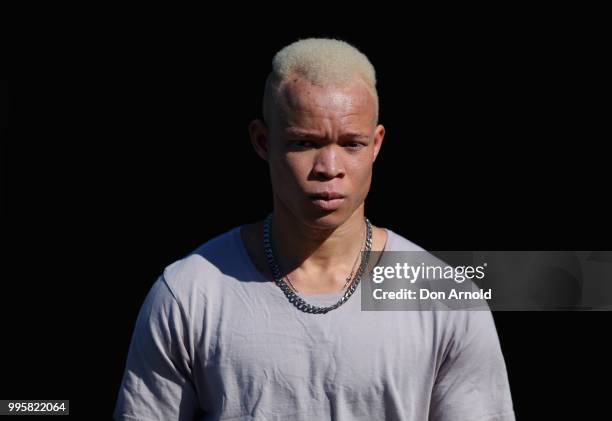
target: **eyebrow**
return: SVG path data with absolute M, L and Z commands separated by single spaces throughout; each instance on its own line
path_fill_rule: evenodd
M 297 137 L 302 138 L 307 138 L 325 140 L 326 138 L 315 132 L 311 132 L 298 129 L 286 129 L 285 131 L 288 135 Z M 369 139 L 369 136 L 365 134 L 357 132 L 345 132 L 340 135 L 340 140 L 351 140 L 358 139 L 365 140 Z

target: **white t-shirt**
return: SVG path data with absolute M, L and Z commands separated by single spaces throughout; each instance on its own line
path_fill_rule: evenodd
M 515 420 L 506 369 L 493 320 L 490 311 L 361 311 L 361 285 L 344 305 L 323 315 L 302 313 L 288 301 L 279 287 L 257 270 L 248 255 L 237 227 L 209 241 L 186 257 L 168 266 L 149 292 L 138 317 L 115 410 L 115 419 L 122 420 L 413 420 L 491 421 Z M 388 229 L 388 238 L 385 250 L 409 251 L 422 249 Z M 300 294 L 310 304 L 328 305 L 337 301 L 341 293 L 327 294 Z

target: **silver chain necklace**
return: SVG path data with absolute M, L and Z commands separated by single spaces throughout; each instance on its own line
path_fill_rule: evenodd
M 357 256 L 352 266 L 351 271 L 347 277 L 346 276 L 346 281 L 342 288 L 342 291 L 346 289 L 350 284 L 353 280 L 353 276 L 355 272 L 356 267 L 360 261 L 360 259 L 365 247 L 366 233 L 367 230 L 364 230 L 363 242 L 363 246 Z M 284 279 L 295 293 L 299 295 L 299 291 L 294 287 L 290 278 L 288 274 L 285 274 Z
M 339 307 L 347 301 L 354 293 L 368 265 L 372 244 L 372 227 L 369 220 L 365 217 L 366 227 L 366 232 L 365 247 L 359 268 L 347 290 L 335 304 L 324 307 L 315 306 L 307 303 L 297 294 L 290 288 L 282 275 L 280 268 L 276 262 L 272 248 L 270 230 L 271 232 L 272 214 L 269 214 L 264 223 L 263 234 L 264 251 L 276 285 L 281 289 L 291 304 L 292 304 L 298 309 L 304 312 L 314 314 L 324 314 Z

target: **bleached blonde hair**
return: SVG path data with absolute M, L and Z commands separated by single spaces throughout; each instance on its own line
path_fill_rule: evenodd
M 296 77 L 301 77 L 316 85 L 323 87 L 333 85 L 344 86 L 356 77 L 361 77 L 366 83 L 375 101 L 375 120 L 378 121 L 378 96 L 376 88 L 376 74 L 373 66 L 367 57 L 356 48 L 348 43 L 337 39 L 319 38 L 309 38 L 300 40 L 286 46 L 276 53 L 272 61 L 272 70 L 267 79 L 264 92 L 263 109 L 264 119 L 269 123 L 271 109 L 276 103 L 277 95 L 285 82 Z

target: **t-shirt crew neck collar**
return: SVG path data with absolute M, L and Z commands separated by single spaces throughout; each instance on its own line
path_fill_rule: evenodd
M 280 290 L 273 280 L 267 278 L 255 265 L 250 256 L 242 239 L 241 231 L 245 225 L 242 225 L 235 228 L 232 233 L 232 236 L 240 253 L 244 259 L 249 270 L 251 272 L 256 276 L 259 281 L 264 282 L 275 288 L 280 292 Z M 305 293 L 298 293 L 299 296 L 305 299 L 311 300 L 328 300 L 332 298 L 339 298 L 343 295 L 344 291 L 340 291 L 336 292 L 311 294 Z M 387 238 L 382 251 L 383 253 L 390 249 L 390 243 L 395 234 L 390 229 L 384 228 L 387 233 Z M 360 292 L 361 286 L 360 284 L 355 293 L 356 294 Z

